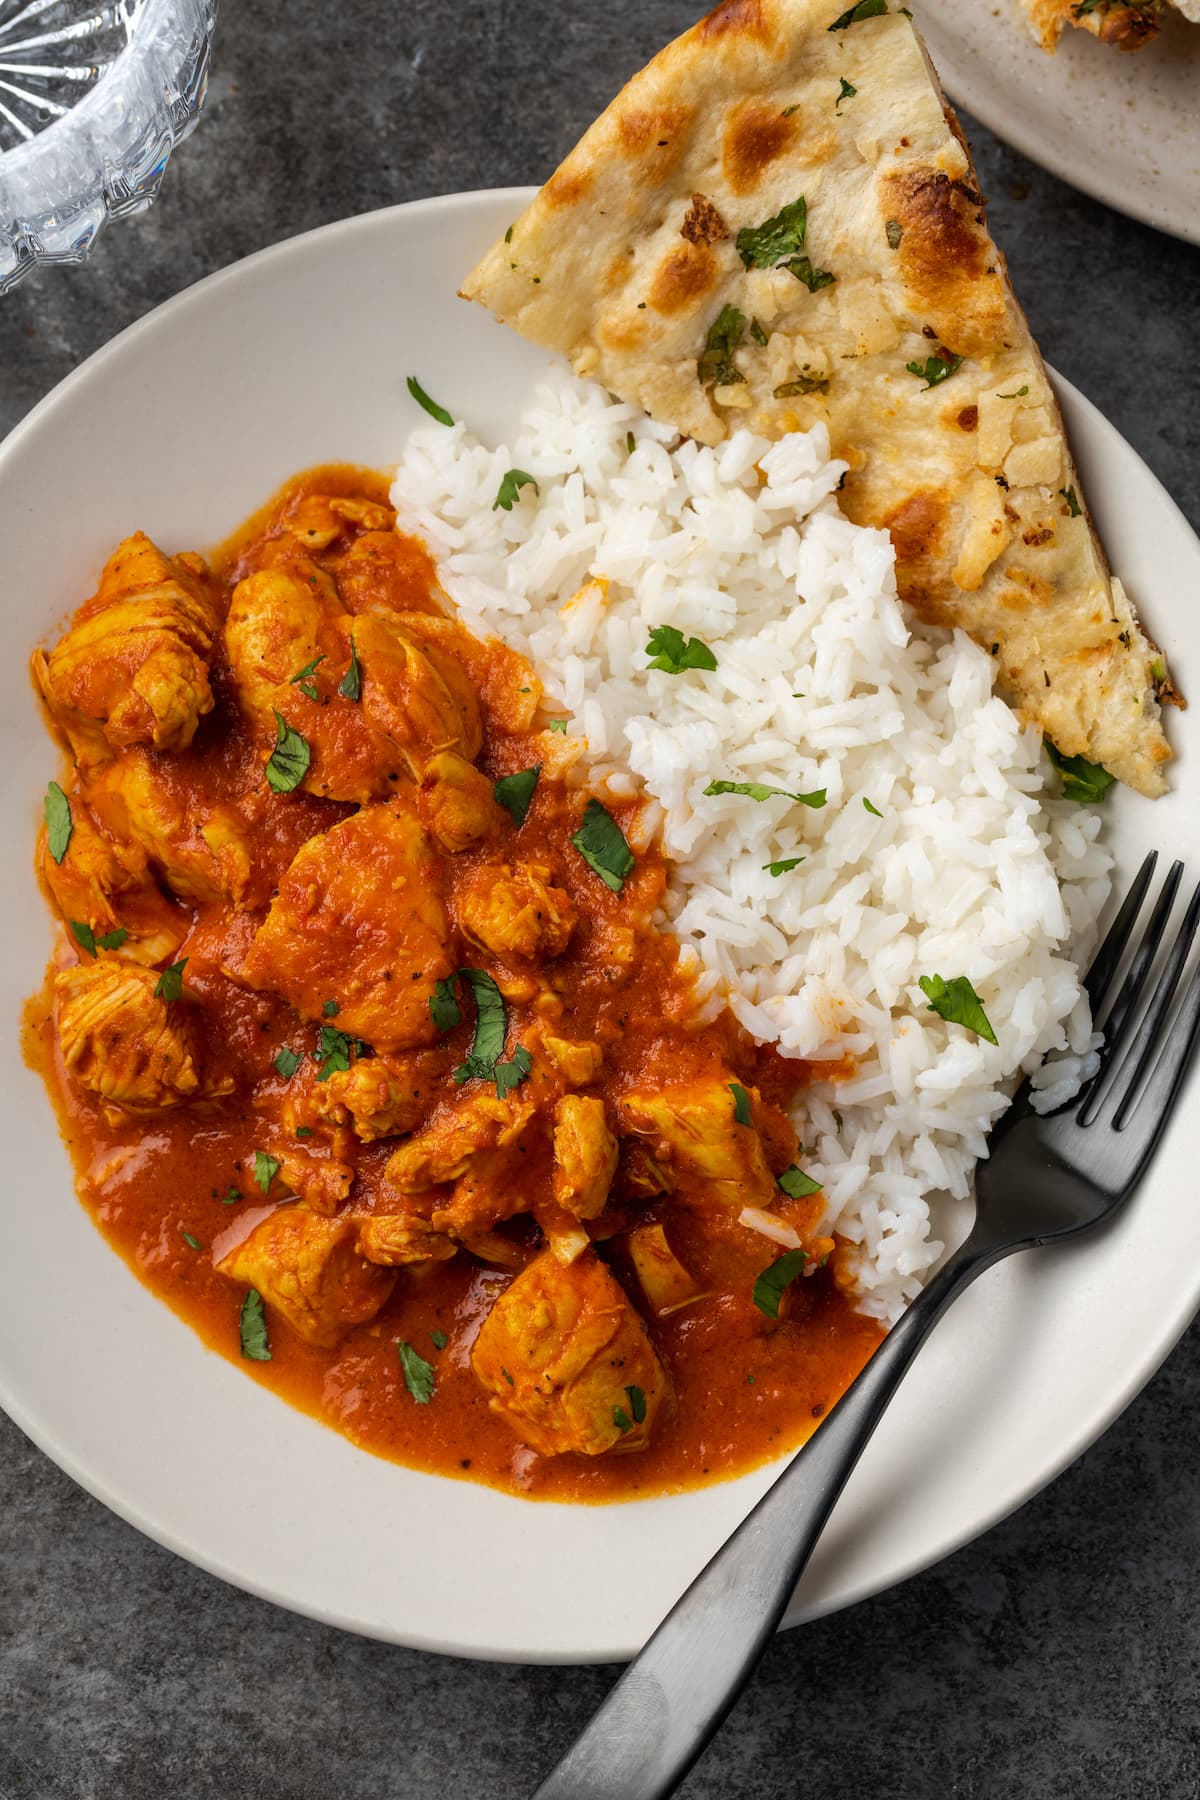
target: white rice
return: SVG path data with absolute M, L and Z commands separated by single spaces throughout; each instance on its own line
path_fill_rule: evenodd
M 1110 882 L 1098 811 L 1046 797 L 1039 739 L 992 692 L 992 660 L 964 636 L 921 630 L 898 604 L 889 537 L 843 519 L 833 498 L 845 465 L 831 459 L 824 427 L 771 444 L 741 430 L 716 450 L 685 442 L 593 385 L 555 370 L 523 417 L 512 443 L 489 451 L 463 425 L 422 427 L 409 439 L 393 491 L 400 526 L 423 534 L 466 624 L 526 652 L 576 737 L 548 739 L 548 750 L 598 793 L 647 795 L 646 831 L 658 831 L 672 868 L 666 915 L 701 967 L 701 989 L 713 1010 L 726 1000 L 754 1038 L 818 1063 L 853 1057 L 852 1077 L 808 1086 L 798 1118 L 806 1169 L 824 1185 L 828 1227 L 857 1246 L 862 1309 L 891 1321 L 941 1254 L 930 1201 L 968 1196 L 972 1169 L 1019 1073 L 1033 1070 L 1049 1051 L 1066 1053 L 1043 1077 L 1047 1104 L 1070 1096 L 1093 1050 L 1092 1026 L 1074 957 L 1086 953 Z M 935 974 L 971 980 L 1000 1042 L 997 1048 L 929 1011 L 918 977 Z M 717 655 L 718 669 L 673 675 L 646 669 L 648 631 L 664 623 L 701 638 Z M 714 777 L 828 794 L 820 811 L 782 798 L 704 797 Z M 493 507 L 502 476 L 514 467 L 535 477 L 509 512 Z M 795 870 L 773 877 L 763 865 L 799 856 Z

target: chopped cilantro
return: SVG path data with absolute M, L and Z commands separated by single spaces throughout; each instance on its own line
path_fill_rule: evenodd
M 714 780 L 703 790 L 705 797 L 713 797 L 727 794 L 744 796 L 760 802 L 775 796 L 784 797 L 814 809 L 823 808 L 826 803 L 827 790 L 823 788 L 809 793 L 798 793 L 767 784 L 755 782 L 733 782 L 725 780 Z
M 589 798 L 579 830 L 572 834 L 570 841 L 588 865 L 613 892 L 621 893 L 624 882 L 635 868 L 635 857 L 620 827 L 607 810 L 597 799 Z
M 338 687 L 338 694 L 354 702 L 360 701 L 362 684 L 361 670 L 352 633 L 350 643 L 350 663 Z
M 61 865 L 64 859 L 71 840 L 73 825 L 70 804 L 63 790 L 57 782 L 49 782 L 44 802 L 44 813 L 47 829 L 48 848 L 55 863 Z
M 454 989 L 455 977 L 438 980 L 428 1002 L 431 1017 L 438 1032 L 445 1033 L 455 1028 L 461 1021 L 462 1014 Z
M 291 1080 L 302 1064 L 302 1056 L 287 1046 L 281 1048 L 273 1060 L 273 1065 L 277 1073 L 285 1080 Z
M 804 861 L 806 857 L 802 855 L 770 862 L 761 867 L 775 878 L 790 872 Z
M 265 1194 L 269 1193 L 271 1185 L 281 1166 L 279 1159 L 257 1149 L 254 1154 L 254 1168 L 253 1177 L 255 1184 Z
M 948 982 L 935 973 L 932 977 L 920 976 L 919 985 L 929 1002 L 929 1008 L 949 1022 L 958 1024 L 996 1046 L 998 1041 L 981 1002 L 969 979 L 964 976 L 953 977 Z
M 411 396 L 434 420 L 447 427 L 453 426 L 455 422 L 451 414 L 428 395 L 414 376 L 408 376 L 406 385 Z
M 548 721 L 547 728 L 551 733 L 555 733 L 566 735 L 568 730 L 568 720 L 565 718 L 556 718 Z
M 313 674 L 318 666 L 327 658 L 323 655 L 318 655 L 290 678 L 290 684 L 299 686 L 302 693 L 315 702 L 319 699 L 319 693 L 315 684 L 309 679 Z
M 998 393 L 997 397 L 1008 400 L 1025 397 L 1029 392 L 1028 384 L 1025 384 L 1010 393 Z
M 240 1315 L 240 1338 L 242 1355 L 248 1359 L 258 1361 L 271 1360 L 271 1353 L 262 1297 L 256 1289 L 250 1288 L 243 1302 Z
M 277 728 L 276 744 L 266 764 L 266 777 L 269 785 L 276 793 L 287 793 L 293 791 L 307 775 L 311 760 L 311 751 L 307 739 L 290 727 L 280 712 L 274 711 Z
M 859 90 L 843 77 L 840 81 L 840 91 L 835 106 L 835 113 L 840 114 L 840 108 L 843 101 L 856 95 Z
M 783 1192 L 793 1199 L 805 1197 L 822 1190 L 821 1184 L 794 1165 L 791 1165 L 777 1177 L 777 1184 Z
M 510 512 L 518 498 L 522 487 L 532 485 L 535 494 L 541 495 L 539 485 L 533 476 L 519 469 L 510 469 L 502 478 L 492 510 L 502 509 Z
M 445 1348 L 448 1341 L 447 1335 L 439 1329 L 436 1329 L 431 1332 L 431 1340 L 435 1348 L 440 1351 Z
M 519 828 L 526 818 L 541 771 L 541 764 L 500 778 L 493 784 L 493 792 L 496 802 L 507 810 L 515 827 Z
M 886 14 L 888 10 L 887 0 L 856 0 L 856 4 L 852 5 L 826 29 L 830 32 L 843 30 L 860 21 Z
M 459 972 L 471 991 L 476 1005 L 476 1020 L 473 1042 L 467 1059 L 453 1070 L 453 1078 L 460 1085 L 471 1079 L 492 1079 L 503 1051 L 507 1028 L 507 1012 L 503 996 L 494 980 L 486 971 L 475 968 L 466 968 Z
M 320 1065 L 317 1082 L 326 1082 L 335 1072 L 347 1072 L 350 1067 L 350 1052 L 357 1042 L 335 1027 L 322 1025 L 319 1030 L 317 1047 L 313 1053 L 314 1060 Z
M 128 938 L 128 931 L 122 927 L 118 927 L 96 939 L 92 926 L 85 922 L 73 920 L 69 921 L 71 932 L 84 950 L 95 960 L 98 949 L 111 950 L 119 948 Z
M 863 797 L 863 807 L 868 813 L 878 818 L 882 818 L 883 814 L 874 805 L 869 798 Z
M 648 664 L 648 668 L 676 675 L 690 669 L 713 670 L 717 668 L 717 659 L 711 648 L 694 636 L 684 641 L 683 632 L 667 624 L 651 629 L 649 640 L 645 647 L 645 654 L 653 659 Z
M 496 1087 L 497 1097 L 502 1100 L 529 1076 L 532 1066 L 532 1059 L 529 1052 L 518 1045 L 514 1050 L 512 1058 L 508 1061 L 496 1063 L 493 1072 Z
M 1103 800 L 1115 779 L 1105 768 L 1080 756 L 1065 757 L 1048 738 L 1044 742 L 1049 759 L 1061 775 L 1063 798 L 1093 805 Z
M 751 1126 L 750 1102 L 749 1096 L 744 1086 L 736 1081 L 727 1084 L 733 1097 L 735 1122 L 741 1126 Z
M 769 335 L 762 326 L 757 317 L 752 317 L 749 328 L 751 336 L 760 346 L 766 346 L 769 340 Z
M 736 248 L 745 268 L 774 268 L 783 258 L 799 254 L 805 247 L 807 219 L 807 206 L 804 196 L 800 196 L 758 227 L 743 227 L 736 235 Z M 737 314 L 743 328 L 745 322 L 742 314 Z
M 756 1307 L 768 1317 L 778 1319 L 780 1301 L 785 1290 L 802 1273 L 805 1262 L 809 1259 L 809 1253 L 802 1248 L 796 1248 L 785 1253 L 761 1272 L 754 1283 L 753 1300 Z
M 704 350 L 698 361 L 698 378 L 702 386 L 722 386 L 745 381 L 745 377 L 732 362 L 733 353 L 741 343 L 746 327 L 746 317 L 734 306 L 726 304 L 708 331 Z
M 773 391 L 774 398 L 780 399 L 819 393 L 828 393 L 831 379 L 827 376 L 817 376 L 804 374 L 799 377 L 776 387 Z
M 153 991 L 155 997 L 170 1002 L 181 999 L 183 992 L 182 974 L 188 959 L 184 958 L 167 967 L 160 975 Z
M 962 356 L 951 353 L 948 359 L 933 355 L 928 356 L 923 364 L 918 361 L 909 362 L 905 365 L 907 372 L 925 381 L 925 391 L 943 382 L 956 372 L 964 360 Z
M 322 1005 L 322 1012 L 325 1017 L 336 1017 L 340 1011 L 340 1005 L 336 1000 L 331 998 L 324 1001 Z
M 613 1423 L 622 1435 L 630 1431 L 633 1426 L 633 1422 L 623 1407 L 619 1406 L 614 1406 L 612 1414 Z
M 413 1400 L 420 1405 L 429 1405 L 435 1391 L 435 1372 L 431 1364 L 412 1346 L 401 1339 L 397 1346 L 406 1387 Z
M 1069 516 L 1073 518 L 1081 515 L 1082 509 L 1079 504 L 1074 487 L 1070 486 L 1057 491 L 1066 500 L 1069 510 Z
M 646 1400 L 644 1391 L 638 1385 L 632 1385 L 625 1388 L 630 1404 L 630 1411 L 635 1424 L 642 1424 L 647 1416 Z

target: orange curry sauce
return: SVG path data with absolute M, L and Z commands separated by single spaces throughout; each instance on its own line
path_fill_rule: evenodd
M 646 1318 L 652 1341 L 669 1374 L 675 1399 L 647 1447 L 631 1454 L 539 1456 L 494 1411 L 469 1362 L 479 1324 L 514 1274 L 468 1255 L 401 1268 L 384 1310 L 325 1349 L 306 1342 L 268 1305 L 271 1360 L 242 1359 L 238 1322 L 246 1288 L 214 1270 L 211 1250 L 262 1197 L 253 1185 L 254 1150 L 278 1139 L 288 1087 L 273 1066 L 282 1045 L 311 1057 L 318 1030 L 273 993 L 249 991 L 221 971 L 239 963 L 266 907 L 174 901 L 187 931 L 174 956 L 187 959 L 185 1002 L 198 1013 L 206 1075 L 232 1082 L 231 1096 L 137 1118 L 105 1111 L 97 1095 L 64 1075 L 48 987 L 26 1010 L 25 1054 L 47 1081 L 76 1170 L 79 1195 L 101 1231 L 140 1278 L 217 1350 L 286 1400 L 375 1453 L 424 1470 L 468 1478 L 537 1498 L 606 1501 L 669 1491 L 737 1473 L 798 1446 L 859 1370 L 883 1335 L 837 1285 L 838 1259 L 787 1289 L 777 1320 L 754 1306 L 753 1281 L 782 1251 L 737 1222 L 737 1207 L 694 1209 L 670 1197 L 630 1198 L 618 1179 L 595 1246 L 637 1306 L 642 1303 L 625 1236 L 632 1225 L 661 1219 L 675 1253 L 707 1293 L 664 1319 Z M 498 847 L 502 857 L 548 862 L 578 908 L 579 922 L 566 955 L 546 966 L 570 1034 L 604 1046 L 603 1090 L 611 1108 L 637 1083 L 730 1071 L 750 1088 L 770 1167 L 778 1174 L 797 1151 L 779 1109 L 793 1102 L 807 1069 L 752 1044 L 729 1016 L 697 1026 L 690 982 L 679 968 L 676 942 L 647 925 L 665 881 L 661 856 L 644 850 L 621 895 L 611 893 L 570 846 L 585 797 L 548 772 L 566 740 L 547 736 L 544 713 L 525 731 L 500 728 L 487 682 L 529 680 L 512 654 L 493 644 L 471 676 L 483 690 L 485 741 L 477 766 L 489 777 L 546 764 L 525 823 Z M 263 741 L 241 716 L 218 636 L 211 673 L 216 703 L 188 751 L 156 757 L 182 802 L 223 800 L 244 812 L 269 894 L 303 842 L 353 813 L 353 806 L 266 788 Z M 297 476 L 210 559 L 223 609 L 239 579 L 271 559 L 285 520 L 309 494 L 387 499 L 383 476 L 339 465 Z M 438 610 L 436 572 L 420 544 L 404 539 L 360 574 L 351 609 Z M 354 1148 L 356 1176 L 346 1205 L 357 1215 L 397 1210 L 383 1173 L 396 1138 Z M 428 1051 L 447 1097 L 458 1093 L 449 1075 L 470 1049 L 473 1010 L 464 996 L 463 1022 Z M 397 1347 L 405 1340 L 433 1365 L 437 1387 L 429 1404 L 416 1404 L 406 1387 Z M 789 1202 L 780 1194 L 780 1213 L 808 1239 L 819 1222 L 822 1197 Z M 531 1219 L 506 1226 L 520 1255 L 531 1258 L 541 1241 Z M 338 541 L 313 553 L 316 562 L 336 562 L 357 534 L 349 521 Z M 532 1007 L 509 1003 L 511 1047 L 532 1022 Z M 472 848 L 453 858 L 452 881 L 467 877 L 487 851 Z M 85 960 L 64 925 L 53 968 Z M 614 952 L 635 920 L 636 956 L 623 964 Z M 297 695 L 288 719 L 300 732 L 313 701 Z M 611 808 L 629 836 L 636 806 Z M 325 1155 L 316 1131 L 302 1148 Z M 338 676 L 319 671 L 330 694 Z M 481 958 L 460 944 L 464 963 Z

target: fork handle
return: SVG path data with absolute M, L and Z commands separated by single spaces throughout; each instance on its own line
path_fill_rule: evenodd
M 717 1730 L 764 1652 L 834 1505 L 890 1399 L 935 1322 L 975 1276 L 1014 1246 L 978 1241 L 974 1232 L 919 1294 L 820 1427 L 671 1610 L 576 1741 L 535 1792 L 531 1800 L 657 1800 L 673 1792 Z

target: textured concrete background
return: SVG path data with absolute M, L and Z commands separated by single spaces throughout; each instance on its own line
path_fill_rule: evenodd
M 987 1538 L 891 1594 L 777 1640 L 720 1738 L 683 1789 L 689 1800 L 768 1800 L 800 1793 L 832 1800 L 959 1796 L 980 1800 L 1163 1800 L 1200 1795 L 1200 1516 L 1198 1510 L 1200 1335 L 1192 1333 L 1149 1389 L 1079 1465 Z M 74 1486 L 0 1418 L 0 1800 L 438 1800 L 524 1796 L 605 1693 L 612 1670 L 487 1667 L 417 1655 L 344 1636 L 232 1591 L 138 1536 Z M 114 332 L 197 278 L 275 240 L 348 214 L 431 193 L 540 179 L 636 65 L 692 19 L 697 0 L 635 0 L 618 10 L 574 0 L 338 0 L 226 0 L 208 118 L 171 168 L 162 201 L 145 218 L 112 230 L 88 269 L 36 279 L 0 304 L 0 433 Z M 994 226 L 1045 354 L 1112 417 L 1200 526 L 1200 252 L 1142 228 L 1073 193 L 968 122 Z

